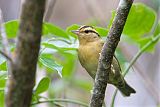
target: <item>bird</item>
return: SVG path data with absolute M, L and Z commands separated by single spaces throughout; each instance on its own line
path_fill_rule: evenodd
M 84 69 L 85 67 L 85 69 L 92 78 L 95 79 L 96 74 L 98 65 L 99 58 L 104 42 L 97 31 L 96 30 L 93 26 L 83 25 L 79 27 L 80 28 L 76 30 L 72 30 L 73 33 L 77 35 L 79 43 L 78 52 L 78 57 L 81 64 Z M 119 89 L 123 96 L 130 96 L 130 94 L 135 93 L 137 92 L 129 85 L 127 83 L 124 78 L 122 74 L 120 65 L 117 59 L 114 54 L 111 66 L 111 72 L 109 72 L 109 76 L 108 83 L 113 85 Z

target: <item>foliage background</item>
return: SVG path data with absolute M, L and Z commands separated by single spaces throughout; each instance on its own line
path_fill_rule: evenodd
M 93 81 L 91 78 L 81 66 L 77 59 L 77 54 L 75 50 L 78 45 L 74 35 L 69 32 L 70 29 L 76 29 L 77 26 L 68 27 L 73 24 L 81 24 L 79 25 L 87 24 L 100 26 L 105 27 L 110 24 L 110 19 L 112 19 L 112 15 L 111 11 L 117 8 L 119 0 L 109 1 L 103 0 L 99 1 L 93 0 L 66 0 L 68 1 L 61 0 L 57 0 L 53 11 L 51 17 L 48 22 L 52 23 L 56 26 L 46 23 L 44 25 L 44 34 L 41 48 L 41 55 L 39 61 L 37 73 L 37 84 L 44 76 L 49 78 L 45 78 L 42 84 L 35 87 L 35 96 L 41 93 L 43 97 L 44 96 L 51 98 L 63 98 L 72 99 L 88 103 L 90 98 L 90 91 L 92 88 Z M 156 107 L 159 102 L 156 98 L 159 98 L 155 91 L 160 89 L 160 47 L 159 43 L 155 46 L 154 44 L 140 57 L 127 75 L 126 78 L 129 84 L 130 84 L 136 89 L 137 93 L 128 98 L 124 98 L 119 92 L 117 96 L 115 103 L 115 107 L 120 107 L 129 106 L 140 107 L 144 106 L 149 107 Z M 158 29 L 154 36 L 151 29 L 155 16 L 154 16 L 158 11 L 158 0 L 143 0 L 142 2 L 154 9 L 155 13 L 149 10 L 135 9 L 139 10 L 140 14 L 132 15 L 130 23 L 127 23 L 126 28 L 124 35 L 118 48 L 116 54 L 124 71 L 128 64 L 127 61 L 129 61 L 135 56 L 138 51 L 142 47 L 155 36 L 159 33 Z M 3 12 L 5 21 L 13 20 L 18 18 L 19 14 L 21 8 L 20 5 L 23 1 L 17 0 L 0 0 L 0 6 Z M 1 91 L 0 92 L 0 103 L 3 107 L 3 99 L 4 97 L 3 88 L 1 88 L 5 86 L 5 82 L 6 76 L 4 76 L 6 72 L 2 72 L 6 70 L 4 60 L 4 58 L 0 57 L 0 68 L 1 72 L 0 84 Z M 110 105 L 113 93 L 115 89 L 113 86 L 109 85 L 107 89 L 106 100 L 106 104 Z M 11 28 L 7 27 L 9 38 L 15 38 L 13 33 L 16 33 L 17 24 L 13 22 L 13 23 Z M 12 39 L 10 43 L 11 45 L 11 49 L 14 50 L 14 40 Z M 70 107 L 74 107 L 78 106 L 74 104 L 65 104 L 63 105 Z M 103 29 L 99 28 L 102 35 L 108 33 Z M 53 106 L 49 104 L 41 104 L 37 106 L 47 107 L 48 106 Z M 138 18 L 137 25 L 133 22 Z M 61 38 L 52 38 L 57 36 Z M 50 54 L 54 52 L 54 56 Z M 147 13 L 150 16 L 146 17 Z M 51 81 L 50 86 L 48 83 Z M 44 94 L 42 92 L 46 91 Z M 138 0 L 135 2 L 139 2 Z M 63 28 L 64 30 L 60 29 Z M 129 35 L 131 36 L 124 36 Z

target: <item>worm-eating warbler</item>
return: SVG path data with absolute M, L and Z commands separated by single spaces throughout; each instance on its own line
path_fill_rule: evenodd
M 93 79 L 95 78 L 96 73 L 98 65 L 98 62 L 101 50 L 103 46 L 104 42 L 100 37 L 100 36 L 96 30 L 91 26 L 82 26 L 77 30 L 71 31 L 74 33 L 78 36 L 79 43 L 78 54 L 79 60 L 81 64 L 86 70 Z M 121 69 L 118 61 L 114 55 L 113 60 L 111 66 L 111 72 L 109 74 L 109 78 L 108 83 L 112 84 L 118 88 L 124 96 L 130 96 L 131 93 L 135 93 L 135 90 L 128 85 L 124 79 L 121 73 Z

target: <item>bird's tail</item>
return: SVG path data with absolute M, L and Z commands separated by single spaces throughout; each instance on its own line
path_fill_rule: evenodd
M 125 86 L 121 87 L 123 86 L 119 86 L 117 87 L 121 92 L 124 96 L 130 96 L 130 94 L 135 93 L 137 92 L 125 82 Z

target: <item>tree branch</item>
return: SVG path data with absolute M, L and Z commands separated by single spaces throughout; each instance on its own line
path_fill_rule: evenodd
M 2 10 L 0 8 L 0 34 L 2 38 L 3 51 L 0 51 L 0 55 L 1 54 L 10 61 L 12 61 L 11 54 L 9 49 L 9 45 L 7 37 L 5 30 L 3 18 Z
M 42 28 L 42 23 L 45 6 L 45 0 L 25 0 L 24 4 L 23 5 L 20 20 L 20 24 L 18 36 L 16 46 L 15 55 L 13 61 L 14 62 L 10 65 L 11 71 L 11 76 L 8 81 L 7 93 L 6 100 L 6 107 L 29 107 L 30 105 L 31 100 L 32 96 L 32 90 L 34 86 L 35 78 L 36 66 L 38 58 L 39 51 L 40 45 L 41 36 Z
M 113 22 L 112 26 L 108 35 L 108 37 L 102 49 L 101 54 L 99 61 L 97 72 L 95 80 L 94 88 L 93 91 L 90 103 L 90 107 L 102 107 L 103 102 L 108 79 L 109 78 L 109 74 L 111 66 L 113 56 L 116 48 L 120 39 L 122 31 L 126 21 L 128 15 L 133 2 L 133 0 L 121 0 L 119 4 L 117 12 Z

